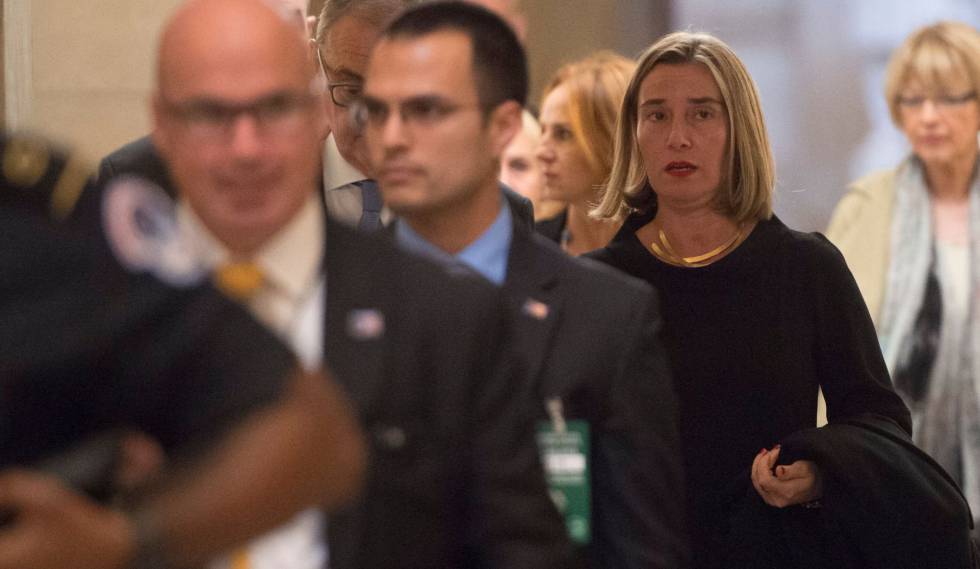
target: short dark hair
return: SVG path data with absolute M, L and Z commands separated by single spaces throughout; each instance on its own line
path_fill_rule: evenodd
M 392 22 L 381 38 L 385 40 L 412 39 L 447 30 L 461 32 L 469 38 L 472 46 L 473 70 L 475 76 L 480 104 L 488 111 L 507 101 L 513 100 L 524 106 L 526 102 L 528 87 L 528 69 L 524 50 L 512 28 L 497 15 L 480 6 L 458 1 L 437 1 L 419 5 L 409 9 Z

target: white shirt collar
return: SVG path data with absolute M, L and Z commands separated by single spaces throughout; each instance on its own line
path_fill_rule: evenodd
M 325 222 L 318 194 L 313 194 L 295 216 L 266 243 L 262 246 L 252 260 L 261 268 L 268 281 L 294 299 L 304 295 L 316 280 L 320 269 L 325 240 Z M 179 200 L 177 210 L 177 221 L 179 230 L 186 238 L 200 260 L 210 269 L 229 261 L 231 256 L 226 246 L 210 232 L 186 201 Z
M 327 139 L 324 145 L 323 164 L 323 172 L 324 188 L 328 191 L 345 186 L 364 179 L 369 178 L 344 159 L 340 154 L 332 135 L 330 135 Z

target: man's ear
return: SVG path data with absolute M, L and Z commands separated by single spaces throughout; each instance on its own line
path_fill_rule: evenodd
M 316 29 L 317 21 L 317 17 L 312 15 L 306 16 L 306 23 L 305 21 L 308 36 L 310 37 L 312 43 Z
M 495 157 L 499 158 L 512 139 L 522 129 L 522 117 L 523 107 L 516 101 L 511 100 L 498 105 L 492 112 L 489 123 L 492 150 Z
M 330 114 L 326 112 L 326 100 L 327 96 L 323 91 L 319 91 L 314 100 L 313 119 L 315 122 L 315 127 L 320 140 L 325 140 L 332 131 L 330 120 Z
M 310 50 L 309 53 L 313 60 L 316 64 L 319 69 L 319 61 L 317 51 L 318 47 L 315 39 L 311 37 L 308 41 L 308 46 Z

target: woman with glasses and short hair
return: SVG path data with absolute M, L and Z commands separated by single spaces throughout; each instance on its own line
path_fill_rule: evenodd
M 835 210 L 827 235 L 845 256 L 871 312 L 886 361 L 896 387 L 912 411 L 915 442 L 939 462 L 963 489 L 975 515 L 980 514 L 980 297 L 980 182 L 976 176 L 980 122 L 980 34 L 971 26 L 956 22 L 942 22 L 916 30 L 893 54 L 886 72 L 885 93 L 893 122 L 907 137 L 912 153 L 892 170 L 873 173 L 855 182 Z
M 612 174 L 596 215 L 624 222 L 609 246 L 589 255 L 653 285 L 659 292 L 664 323 L 663 338 L 678 394 L 682 459 L 686 472 L 688 526 L 696 568 L 827 568 L 966 567 L 970 557 L 967 505 L 937 467 L 911 443 L 909 411 L 892 388 L 867 309 L 841 255 L 823 236 L 789 230 L 772 212 L 774 164 L 757 89 L 744 65 L 727 45 L 709 34 L 679 32 L 663 37 L 643 54 L 625 94 L 616 131 Z M 818 392 L 823 389 L 830 424 L 816 429 Z

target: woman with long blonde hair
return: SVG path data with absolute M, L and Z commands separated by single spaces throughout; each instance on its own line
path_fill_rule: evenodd
M 624 223 L 609 245 L 591 256 L 652 284 L 660 292 L 666 347 L 678 395 L 682 454 L 686 472 L 689 527 L 696 568 L 820 568 L 969 567 L 970 553 L 968 508 L 943 471 L 910 443 L 910 413 L 893 389 L 868 312 L 842 256 L 823 236 L 790 230 L 772 212 L 774 166 L 758 93 L 744 65 L 726 44 L 707 34 L 679 32 L 664 37 L 643 54 L 623 100 L 610 181 L 595 215 Z M 830 425 L 816 430 L 818 390 L 825 394 Z

